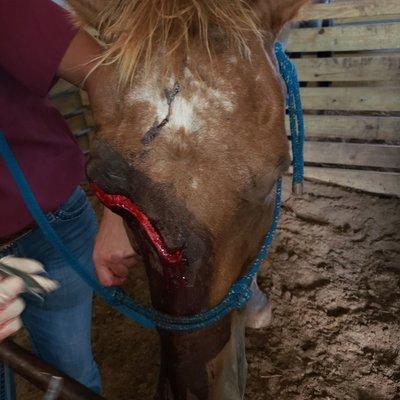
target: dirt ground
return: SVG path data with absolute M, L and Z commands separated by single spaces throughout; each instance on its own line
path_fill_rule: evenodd
M 286 193 L 279 233 L 270 257 L 259 276 L 260 286 L 268 293 L 274 305 L 274 320 L 270 327 L 257 331 L 247 330 L 247 351 L 249 370 L 246 400 L 301 400 L 311 399 L 400 400 L 400 203 L 398 199 L 380 197 L 315 183 L 307 182 L 305 195 L 301 198 L 289 198 Z M 157 375 L 158 357 L 157 334 L 137 327 L 96 301 L 93 336 L 95 354 L 102 371 L 105 397 L 110 400 L 151 400 Z M 18 384 L 18 399 L 35 400 L 43 398 L 33 388 L 19 379 Z M 145 278 L 136 271 L 133 291 L 139 299 L 145 300 Z

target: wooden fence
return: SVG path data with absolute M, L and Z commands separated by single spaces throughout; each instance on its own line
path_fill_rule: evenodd
M 300 27 L 292 30 L 286 47 L 296 64 L 302 84 L 302 96 L 305 113 L 306 135 L 307 139 L 305 149 L 306 177 L 372 192 L 400 196 L 400 0 L 337 0 L 328 4 L 313 4 L 303 10 L 298 21 L 329 20 L 328 26 L 316 27 Z
M 400 196 L 400 0 L 339 0 L 330 4 L 314 4 L 305 9 L 298 19 L 307 21 L 324 19 L 333 20 L 333 26 L 313 28 L 298 28 L 291 33 L 287 47 L 297 65 L 302 86 L 302 94 L 305 116 L 307 142 L 305 147 L 306 177 L 371 192 Z M 61 80 L 52 91 L 51 96 L 85 151 L 89 150 L 93 123 L 85 94 Z
M 62 114 L 66 120 L 71 130 L 85 153 L 88 153 L 90 148 L 93 128 L 93 120 L 86 93 L 65 81 L 61 80 L 53 87 L 50 93 L 51 100 Z

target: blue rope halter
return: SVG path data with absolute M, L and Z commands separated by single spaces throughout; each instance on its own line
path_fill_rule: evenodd
M 281 75 L 285 82 L 287 89 L 287 105 L 290 122 L 290 126 L 293 158 L 293 187 L 295 192 L 300 193 L 302 192 L 302 186 L 304 178 L 304 153 L 305 131 L 302 103 L 300 93 L 298 76 L 295 64 L 289 59 L 285 52 L 284 45 L 280 42 L 275 43 L 275 53 L 279 64 Z
M 117 287 L 109 288 L 103 286 L 89 273 L 85 270 L 62 241 L 60 237 L 49 223 L 46 216 L 37 201 L 20 167 L 7 142 L 4 133 L 0 131 L 0 152 L 18 187 L 26 205 L 46 238 L 78 275 L 109 305 L 130 319 L 147 328 L 158 328 L 170 331 L 177 331 L 182 332 L 199 330 L 213 325 L 234 310 L 243 308 L 252 295 L 250 288 L 251 283 L 266 257 L 275 235 L 279 220 L 281 205 L 282 179 L 277 181 L 275 196 L 275 205 L 272 223 L 261 248 L 255 260 L 247 273 L 235 282 L 222 302 L 213 308 L 193 316 L 176 317 L 162 313 L 150 307 L 140 305 L 128 296 L 122 289 Z M 303 179 L 303 154 L 304 128 L 299 90 L 296 71 L 294 66 L 285 54 L 283 47 L 279 42 L 276 46 L 276 53 L 282 74 L 288 89 L 288 107 L 291 124 L 291 136 L 294 160 L 294 171 L 293 180 L 294 184 L 300 184 Z

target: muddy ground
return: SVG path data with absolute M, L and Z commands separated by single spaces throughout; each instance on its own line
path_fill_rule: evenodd
M 247 330 L 247 348 L 249 371 L 246 400 L 298 400 L 315 399 L 400 400 L 400 200 L 353 192 L 335 187 L 307 182 L 305 197 L 296 199 L 286 197 L 278 236 L 270 258 L 259 276 L 260 285 L 270 296 L 275 308 L 273 324 L 265 330 Z M 151 400 L 156 379 L 158 360 L 158 346 L 156 334 L 131 324 L 96 301 L 93 338 L 95 354 L 102 371 L 105 397 L 111 400 Z M 34 400 L 42 398 L 32 387 L 18 380 L 18 399 Z M 140 272 L 135 272 L 133 290 L 138 298 L 145 299 L 145 280 Z

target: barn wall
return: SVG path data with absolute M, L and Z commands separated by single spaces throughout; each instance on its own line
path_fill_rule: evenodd
M 372 192 L 400 196 L 400 0 L 337 0 L 328 4 L 313 4 L 303 10 L 298 21 L 325 20 L 322 27 L 311 28 L 312 23 L 301 23 L 299 28 L 293 29 L 286 48 L 297 66 L 302 86 L 302 95 L 305 118 L 307 143 L 305 147 L 306 177 Z
M 64 117 L 77 140 L 85 153 L 89 152 L 92 137 L 93 127 L 93 120 L 86 93 L 75 86 L 60 79 L 50 92 L 50 98 Z

